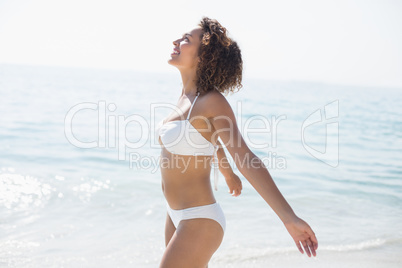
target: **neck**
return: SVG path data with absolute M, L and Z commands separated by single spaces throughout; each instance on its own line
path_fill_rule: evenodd
M 182 81 L 183 88 L 182 91 L 182 95 L 195 95 L 197 94 L 196 79 L 196 74 L 194 69 L 190 70 L 180 70 Z

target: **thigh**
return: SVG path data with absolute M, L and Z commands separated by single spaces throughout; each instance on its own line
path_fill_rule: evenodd
M 168 213 L 167 214 L 165 228 L 165 242 L 166 248 L 168 244 L 176 230 L 176 229 Z
M 199 218 L 194 218 L 196 219 L 182 220 L 179 224 L 168 245 L 162 258 L 160 268 L 168 268 L 172 267 L 177 268 L 186 268 L 190 267 L 195 268 L 203 268 L 207 267 L 209 261 L 214 253 L 219 247 L 223 239 L 223 231 L 219 223 L 211 219 Z

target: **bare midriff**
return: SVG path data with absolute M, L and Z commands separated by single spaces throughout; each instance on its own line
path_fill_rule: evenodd
M 183 209 L 191 207 L 200 206 L 215 203 L 216 201 L 214 197 L 210 182 L 211 162 L 213 156 L 203 156 L 181 155 L 173 154 L 163 147 L 163 145 L 159 139 L 159 141 L 162 147 L 161 153 L 160 164 L 162 183 L 162 189 L 165 197 L 169 205 L 172 209 Z

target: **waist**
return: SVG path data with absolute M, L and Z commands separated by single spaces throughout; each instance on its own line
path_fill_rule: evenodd
M 200 174 L 192 176 L 181 175 L 171 176 L 167 176 L 165 173 L 162 177 L 162 189 L 166 200 L 173 209 L 182 209 L 187 207 L 191 207 L 209 204 L 216 202 L 213 193 L 211 186 L 209 174 L 206 176 L 200 176 Z
M 213 157 L 209 156 L 189 156 L 172 154 L 162 148 L 162 151 L 160 161 L 160 165 L 162 180 L 162 187 L 164 195 L 169 204 L 174 208 L 182 208 L 206 204 L 215 202 L 211 186 L 210 176 L 213 163 Z
M 163 184 L 168 190 L 183 191 L 189 191 L 193 188 L 198 188 L 205 189 L 210 187 L 210 182 L 211 166 L 208 164 L 202 162 L 200 163 L 193 159 L 188 159 L 185 161 L 166 161 L 160 164 L 161 175 Z

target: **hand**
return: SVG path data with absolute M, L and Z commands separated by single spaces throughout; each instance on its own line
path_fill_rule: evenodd
M 242 183 L 240 179 L 236 174 L 232 173 L 232 174 L 226 177 L 225 178 L 227 184 L 229 189 L 229 193 L 236 197 L 240 195 L 241 193 L 242 187 Z
M 316 237 L 313 231 L 309 225 L 303 220 L 297 217 L 292 221 L 284 224 L 289 233 L 292 237 L 296 244 L 296 245 L 301 253 L 304 254 L 303 250 L 300 244 L 300 242 L 303 246 L 309 258 L 311 256 L 311 252 L 316 257 L 316 251 L 318 247 L 318 242 Z

